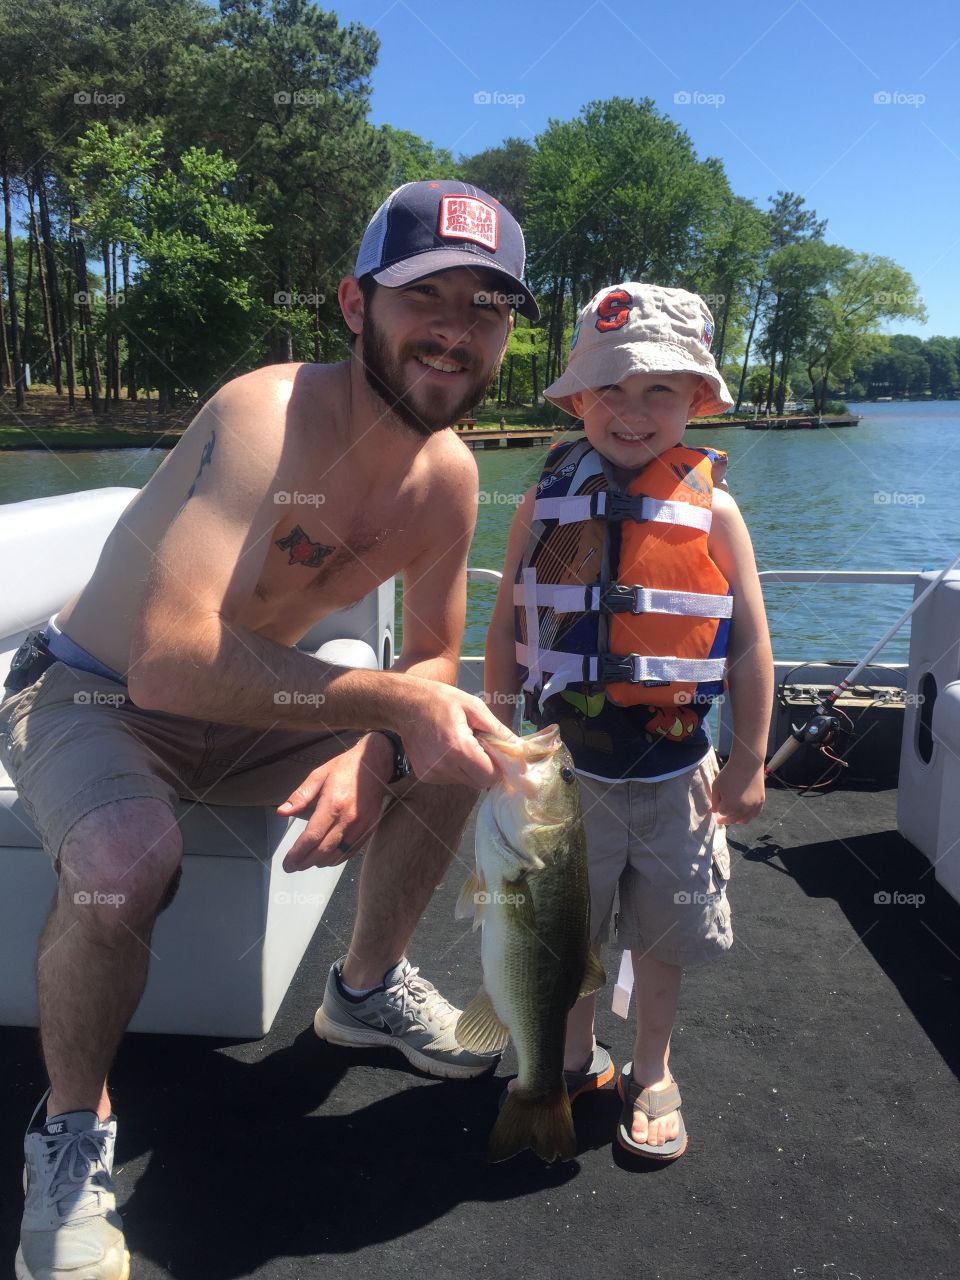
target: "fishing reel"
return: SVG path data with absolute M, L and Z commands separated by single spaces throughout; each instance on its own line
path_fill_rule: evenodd
M 839 716 L 833 712 L 825 703 L 819 703 L 804 723 L 800 725 L 791 724 L 791 736 L 801 744 L 822 747 L 832 742 L 843 727 Z

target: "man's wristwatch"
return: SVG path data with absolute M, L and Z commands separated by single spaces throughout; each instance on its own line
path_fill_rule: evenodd
M 393 772 L 391 777 L 387 780 L 388 784 L 393 784 L 410 775 L 412 771 L 409 761 L 404 750 L 402 741 L 399 735 L 392 731 L 384 729 L 379 729 L 372 731 L 383 734 L 390 740 L 394 751 Z

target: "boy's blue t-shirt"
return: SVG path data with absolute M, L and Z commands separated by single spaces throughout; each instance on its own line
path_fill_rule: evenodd
M 561 693 L 548 698 L 538 720 L 540 726 L 555 722 L 578 770 L 611 781 L 638 779 L 651 781 L 695 767 L 709 752 L 712 742 L 705 719 L 709 708 L 620 707 L 601 694 L 588 701 L 573 695 Z M 573 698 L 586 703 L 588 714 L 572 703 Z

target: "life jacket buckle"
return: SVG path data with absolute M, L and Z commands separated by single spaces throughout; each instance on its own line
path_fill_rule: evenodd
M 671 680 L 642 678 L 642 667 L 643 655 L 633 653 L 626 655 L 600 654 L 598 662 L 598 682 L 603 685 L 618 683 L 628 683 L 640 685 L 646 688 L 665 687 L 670 685 Z
M 638 615 L 643 612 L 641 601 L 640 589 L 636 587 L 630 587 L 616 583 L 606 585 L 602 593 L 601 600 L 601 606 L 604 611 L 614 614 L 631 613 Z
M 608 491 L 594 494 L 591 504 L 591 514 L 595 516 L 600 515 L 610 521 L 622 521 L 630 518 L 640 523 L 648 518 L 644 515 L 645 495 L 632 495 Z M 606 501 L 599 502 L 601 498 Z

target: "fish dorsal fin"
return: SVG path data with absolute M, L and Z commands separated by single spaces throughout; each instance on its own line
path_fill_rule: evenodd
M 475 871 L 470 874 L 459 895 L 455 910 L 455 919 L 474 917 L 474 932 L 481 924 L 483 919 L 485 900 L 477 895 L 486 893 L 486 884 Z
M 462 1047 L 472 1052 L 482 1054 L 500 1051 L 506 1046 L 509 1038 L 509 1032 L 495 1012 L 489 995 L 482 985 L 473 999 L 460 1016 L 455 1027 L 455 1037 Z
M 580 999 L 601 989 L 606 983 L 607 977 L 600 961 L 592 949 L 588 951 L 584 974 L 577 999 Z

